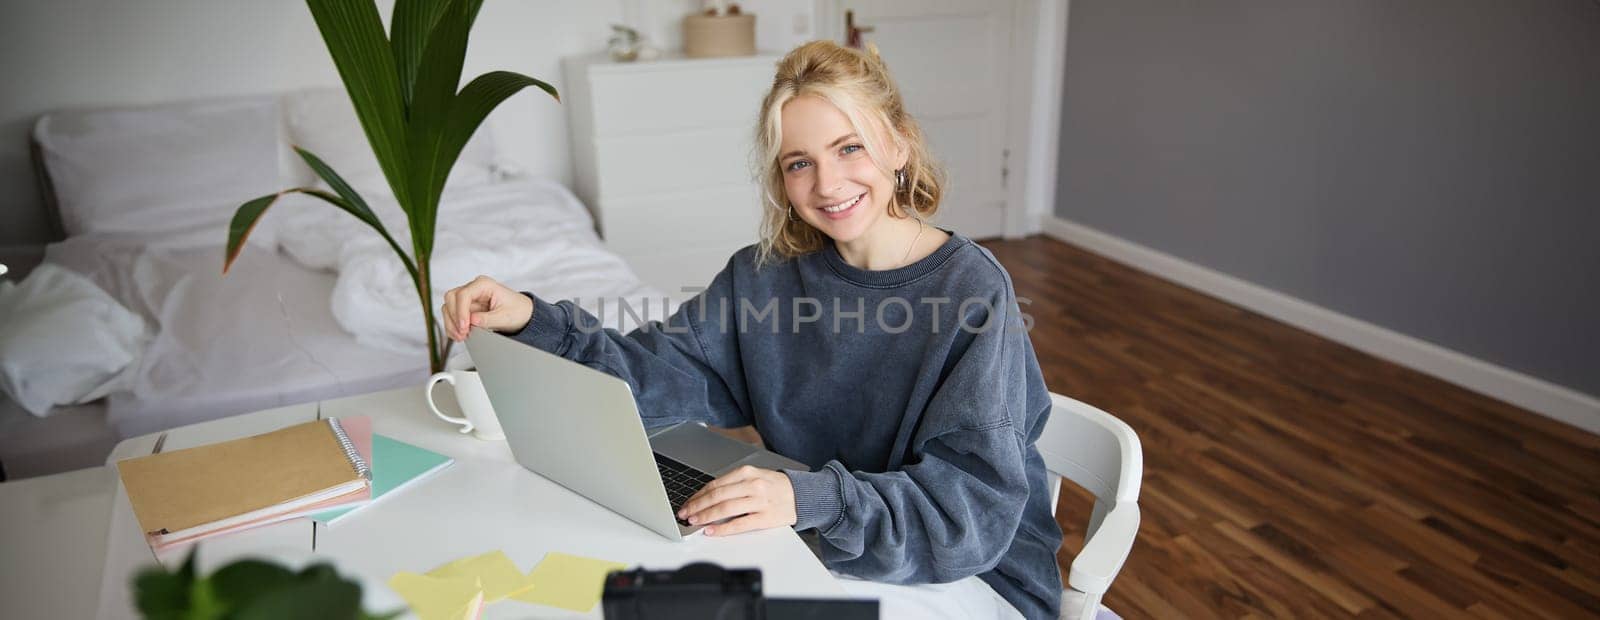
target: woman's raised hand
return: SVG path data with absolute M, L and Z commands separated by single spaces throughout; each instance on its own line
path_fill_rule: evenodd
M 442 309 L 442 320 L 448 338 L 463 342 L 469 333 L 472 325 L 500 332 L 520 332 L 531 320 L 534 307 L 531 298 L 510 289 L 489 277 L 481 275 L 462 286 L 452 289 L 445 294 Z

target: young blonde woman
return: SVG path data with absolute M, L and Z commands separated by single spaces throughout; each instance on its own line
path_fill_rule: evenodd
M 473 325 L 506 333 L 526 343 L 628 380 L 647 426 L 693 420 L 724 428 L 753 426 L 770 449 L 812 466 L 812 471 L 737 470 L 710 483 L 685 503 L 679 515 L 714 537 L 777 526 L 815 532 L 820 556 L 832 572 L 851 577 L 846 588 L 882 598 L 886 618 L 898 612 L 919 617 L 1056 617 L 1062 587 L 1054 555 L 1063 537 L 1051 514 L 1044 464 L 1034 445 L 1051 406 L 1008 274 L 986 249 L 961 236 L 924 223 L 939 207 L 942 180 L 921 133 L 877 54 L 814 41 L 783 57 L 760 113 L 757 135 L 767 205 L 760 242 L 737 252 L 706 289 L 667 319 L 624 334 L 593 328 L 599 321 L 569 301 L 553 303 L 482 277 L 446 293 L 443 317 L 449 337 L 462 340 Z

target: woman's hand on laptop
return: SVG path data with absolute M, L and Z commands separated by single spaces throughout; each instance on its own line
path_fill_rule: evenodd
M 749 531 L 794 525 L 797 521 L 793 489 L 788 476 L 781 472 L 748 466 L 743 466 L 710 482 L 691 497 L 679 511 L 679 516 L 693 525 L 713 524 L 702 531 L 709 536 L 731 535 Z
M 473 325 L 499 332 L 519 332 L 531 321 L 534 305 L 532 300 L 488 277 L 480 275 L 464 285 L 450 290 L 445 295 L 441 314 L 447 337 L 457 341 L 464 341 Z

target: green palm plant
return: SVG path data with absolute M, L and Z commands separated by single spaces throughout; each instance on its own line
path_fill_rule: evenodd
M 309 565 L 298 572 L 272 561 L 252 559 L 236 560 L 206 576 L 197 575 L 195 550 L 191 549 L 181 567 L 173 572 L 156 565 L 143 569 L 133 579 L 134 605 L 146 620 L 227 620 L 301 618 L 364 620 L 387 620 L 405 613 L 405 608 L 382 614 L 372 614 L 361 609 L 362 585 L 354 579 L 341 575 L 328 563 Z
M 490 112 L 508 97 L 531 85 L 560 100 L 556 89 L 541 80 L 508 71 L 494 71 L 476 77 L 459 90 L 469 33 L 483 0 L 396 0 L 391 18 L 392 36 L 385 32 L 375 0 L 308 0 L 308 5 L 355 108 L 359 120 L 399 206 L 407 216 L 412 248 L 408 256 L 361 196 L 317 156 L 296 146 L 295 151 L 332 191 L 311 187 L 291 188 L 248 201 L 238 208 L 231 222 L 223 269 L 224 275 L 238 257 L 251 230 L 273 203 L 288 192 L 314 196 L 344 211 L 373 228 L 385 239 L 409 272 L 423 311 L 432 372 L 442 371 L 450 346 L 435 323 L 429 267 L 438 208 L 445 181 L 465 144 Z

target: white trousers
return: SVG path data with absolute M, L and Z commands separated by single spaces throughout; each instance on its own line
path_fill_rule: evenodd
M 862 580 L 838 573 L 834 573 L 849 597 L 877 598 L 880 603 L 880 618 L 884 620 L 1022 620 L 1023 616 L 1007 601 L 999 595 L 986 583 L 975 576 L 944 584 L 895 585 Z

